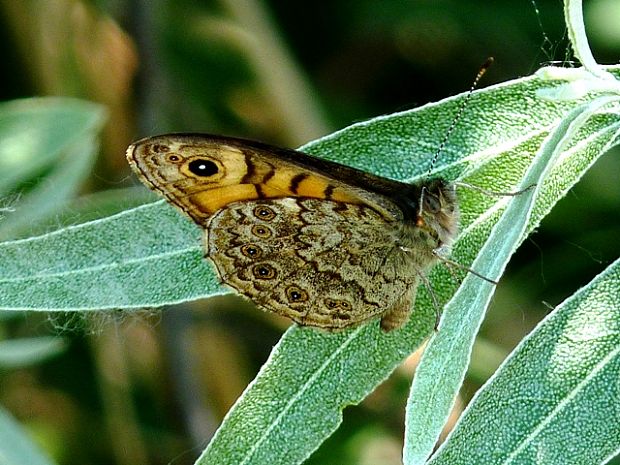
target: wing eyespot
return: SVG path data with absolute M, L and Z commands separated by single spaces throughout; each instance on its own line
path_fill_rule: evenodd
M 195 175 L 201 177 L 210 177 L 215 175 L 219 173 L 219 166 L 214 161 L 207 159 L 203 158 L 199 158 L 191 161 L 187 165 L 190 172 Z
M 264 205 L 260 205 L 256 207 L 255 207 L 253 212 L 255 217 L 262 220 L 266 221 L 270 221 L 274 219 L 276 217 L 276 213 L 270 208 Z
M 271 280 L 277 278 L 277 272 L 275 268 L 270 265 L 265 263 L 261 263 L 254 266 L 252 269 L 253 274 L 255 278 L 263 280 Z
M 271 229 L 266 226 L 262 225 L 254 225 L 251 229 L 252 234 L 257 237 L 261 239 L 267 239 L 273 236 L 273 231 L 272 233 Z
M 300 303 L 307 302 L 309 298 L 307 291 L 297 286 L 289 286 L 286 290 L 286 295 L 290 303 Z
M 258 259 L 262 257 L 262 251 L 259 247 L 254 244 L 244 244 L 240 249 L 241 253 L 248 258 L 253 259 Z
M 166 161 L 172 163 L 177 163 L 181 161 L 182 161 L 182 159 L 178 154 L 174 153 L 166 153 L 165 158 Z

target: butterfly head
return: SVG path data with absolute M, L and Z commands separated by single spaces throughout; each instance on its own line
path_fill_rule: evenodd
M 454 240 L 458 231 L 458 226 L 459 214 L 455 188 L 454 185 L 449 183 L 445 180 L 437 178 L 427 181 L 422 184 L 420 190 L 418 209 L 418 213 L 416 221 L 416 226 L 428 230 L 432 235 L 437 237 L 439 242 L 439 246 L 449 246 Z

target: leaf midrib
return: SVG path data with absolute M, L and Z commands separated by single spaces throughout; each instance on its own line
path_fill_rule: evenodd
M 155 260 L 160 260 L 185 254 L 200 249 L 200 245 L 196 245 L 190 247 L 148 256 L 129 259 L 87 267 L 56 272 L 48 273 L 40 273 L 14 278 L 0 278 L 0 284 L 9 283 L 17 283 L 41 278 L 50 279 L 69 276 L 77 274 L 88 273 L 96 271 L 113 269 L 137 263 L 143 264 Z
M 268 427 L 264 431 L 264 432 L 248 451 L 239 465 L 246 465 L 256 451 L 270 434 L 277 426 L 299 398 L 303 396 L 331 363 L 343 350 L 351 344 L 363 328 L 363 326 L 354 330 L 340 346 L 319 366 L 296 394 L 292 396 L 280 413 Z

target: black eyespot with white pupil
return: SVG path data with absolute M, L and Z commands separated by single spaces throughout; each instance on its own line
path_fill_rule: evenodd
M 304 290 L 297 286 L 291 286 L 286 289 L 286 294 L 289 302 L 293 303 L 297 303 L 306 302 L 308 299 L 308 293 Z
M 242 254 L 247 257 L 252 259 L 256 259 L 261 257 L 262 255 L 262 250 L 257 246 L 253 244 L 245 244 L 240 249 Z
M 164 160 L 169 163 L 178 164 L 183 161 L 183 158 L 178 154 L 174 152 L 169 152 L 169 148 L 167 147 L 166 146 L 164 151 L 164 147 L 161 148 L 156 151 L 159 152 L 163 152 L 164 154 Z
M 258 206 L 254 209 L 254 215 L 258 218 L 265 221 L 269 221 L 275 218 L 276 214 L 272 209 L 266 206 L 262 205 Z
M 268 227 L 261 225 L 254 225 L 251 230 L 252 234 L 257 237 L 261 239 L 266 239 L 271 237 L 272 236 L 272 232 Z
M 219 169 L 216 163 L 210 160 L 206 159 L 196 159 L 191 161 L 188 165 L 189 171 L 194 174 L 198 176 L 205 177 L 209 177 L 214 175 L 218 173 Z
M 252 269 L 253 273 L 256 278 L 265 280 L 274 279 L 277 275 L 275 268 L 268 264 L 256 264 Z

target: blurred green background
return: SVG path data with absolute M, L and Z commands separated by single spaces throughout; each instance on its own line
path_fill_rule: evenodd
M 530 74 L 543 65 L 570 61 L 560 0 L 504 0 L 493 2 L 466 0 L 341 0 L 319 3 L 271 0 L 155 1 L 0 0 L 0 41 L 3 59 L 0 101 L 46 95 L 78 97 L 103 104 L 108 112 L 97 160 L 77 195 L 42 230 L 105 216 L 153 198 L 130 173 L 123 152 L 136 138 L 171 131 L 201 131 L 253 138 L 292 148 L 363 119 L 419 106 L 467 90 L 484 59 L 493 55 L 497 61 L 481 82 L 481 87 Z M 264 362 L 288 322 L 257 310 L 237 297 L 229 296 L 157 311 L 107 313 L 86 319 L 72 315 L 21 314 L 0 322 L 0 339 L 54 334 L 69 343 L 42 364 L 0 370 L 0 404 L 14 414 L 48 454 L 62 464 L 192 464 L 231 405 Z M 460 409 L 513 347 L 550 309 L 586 283 L 620 253 L 620 160 L 611 152 L 600 160 L 521 247 L 500 284 L 479 339 L 461 401 Z M 414 356 L 359 406 L 346 409 L 344 425 L 307 462 L 311 464 L 399 464 L 401 456 L 405 399 L 415 364 Z M 600 63 L 617 63 L 620 56 L 620 4 L 615 0 L 584 1 L 586 24 L 594 53 Z M 42 231 L 34 226 L 14 236 L 22 237 Z M 4 206 L 20 195 L 19 189 L 2 199 Z

